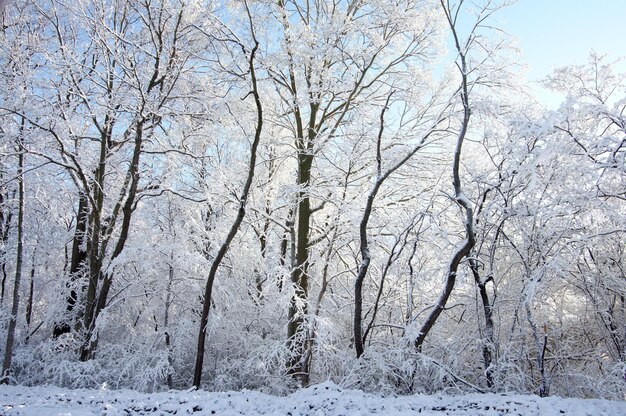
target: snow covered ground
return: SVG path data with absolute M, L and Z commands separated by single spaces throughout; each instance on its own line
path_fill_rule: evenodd
M 90 415 L 218 415 L 282 415 L 286 416 L 307 415 L 315 416 L 330 415 L 429 415 L 498 416 L 503 415 L 536 416 L 622 416 L 626 415 L 626 402 L 616 402 L 600 400 L 563 399 L 554 397 L 542 399 L 536 396 L 485 394 L 472 394 L 460 396 L 424 395 L 389 397 L 380 397 L 353 390 L 344 390 L 329 381 L 296 392 L 286 397 L 277 397 L 251 391 L 212 393 L 201 391 L 177 391 L 164 393 L 144 394 L 126 390 L 71 390 L 54 387 L 40 387 L 0 386 L 0 415 L 50 416 L 57 415 L 85 416 Z

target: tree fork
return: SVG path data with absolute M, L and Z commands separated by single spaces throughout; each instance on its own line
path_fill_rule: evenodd
M 471 203 L 463 193 L 460 175 L 460 162 L 462 151 L 462 146 L 466 136 L 469 124 L 471 113 L 469 101 L 469 93 L 467 72 L 466 53 L 462 47 L 455 26 L 455 20 L 443 0 L 439 0 L 443 9 L 454 39 L 455 46 L 460 60 L 459 69 L 461 76 L 461 88 L 460 92 L 463 109 L 463 118 L 457 138 L 453 161 L 453 183 L 455 194 L 455 199 L 465 212 L 465 226 L 466 238 L 453 255 L 448 267 L 445 286 L 435 306 L 422 326 L 414 343 L 415 348 L 420 351 L 426 337 L 444 309 L 455 286 L 456 278 L 459 266 L 462 260 L 466 258 L 475 244 L 474 223 L 473 209 Z

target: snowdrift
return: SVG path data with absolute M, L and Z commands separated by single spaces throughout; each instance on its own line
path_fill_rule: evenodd
M 472 394 L 455 396 L 437 395 L 430 396 L 422 395 L 381 397 L 354 390 L 344 390 L 330 381 L 295 392 L 287 397 L 278 397 L 252 391 L 229 392 L 179 391 L 145 394 L 127 390 L 108 390 L 105 386 L 98 390 L 72 390 L 54 387 L 0 386 L 0 414 L 10 416 L 18 415 L 39 416 L 68 415 L 76 416 L 99 415 L 221 415 L 225 416 L 244 415 L 248 416 L 259 415 L 311 416 L 334 415 L 403 415 L 500 416 L 505 415 L 528 416 L 626 416 L 626 402 L 601 400 L 565 399 L 556 397 L 542 398 L 536 396 L 496 394 Z

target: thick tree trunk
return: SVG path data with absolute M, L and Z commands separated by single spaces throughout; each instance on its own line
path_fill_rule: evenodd
M 298 156 L 299 171 L 298 184 L 301 188 L 298 197 L 299 201 L 297 212 L 296 245 L 296 263 L 291 274 L 291 279 L 294 289 L 294 294 L 291 300 L 288 313 L 288 330 L 287 334 L 289 348 L 291 352 L 291 356 L 288 362 L 288 373 L 300 381 L 303 386 L 308 385 L 308 370 L 305 359 L 307 343 L 306 339 L 305 318 L 308 312 L 308 267 L 310 243 L 309 239 L 311 216 L 311 210 L 309 192 L 309 184 L 311 176 L 311 168 L 313 159 L 312 155 L 301 152 Z
M 123 188 L 123 192 L 126 196 L 122 206 L 123 197 L 119 198 L 118 207 L 121 206 L 122 222 L 118 239 L 111 255 L 111 261 L 115 260 L 122 252 L 127 241 L 132 215 L 137 193 L 139 178 L 139 166 L 144 136 L 143 131 L 146 120 L 142 118 L 135 127 L 135 139 L 132 159 Z M 96 251 L 101 254 L 96 260 L 96 272 L 98 276 L 102 276 L 102 283 L 98 295 L 93 295 L 95 299 L 86 306 L 92 306 L 89 315 L 89 322 L 85 321 L 86 336 L 81 351 L 81 360 L 85 361 L 94 357 L 97 344 L 96 322 L 99 315 L 106 306 L 113 279 L 112 273 L 102 274 L 102 257 L 106 252 L 107 243 L 112 229 L 107 229 L 105 233 L 106 238 Z M 118 208 L 114 209 L 113 217 L 117 216 Z M 94 270 L 90 270 L 93 277 Z
M 105 128 L 100 137 L 100 148 L 98 165 L 94 172 L 93 195 L 94 205 L 90 208 L 89 223 L 89 230 L 87 244 L 87 249 L 89 261 L 89 269 L 85 302 L 85 310 L 83 318 L 83 328 L 87 333 L 87 344 L 89 341 L 91 328 L 94 321 L 94 316 L 96 305 L 98 284 L 102 277 L 102 260 L 100 246 L 101 242 L 102 220 L 102 213 L 104 202 L 104 180 L 107 164 L 107 154 L 108 144 L 111 139 L 112 122 L 107 115 L 105 118 Z M 81 351 L 81 360 L 86 360 L 90 355 L 84 350 L 88 347 L 84 345 Z
M 287 371 L 304 386 L 308 385 L 309 379 L 309 369 L 307 363 L 308 331 L 305 324 L 308 313 L 309 281 L 309 276 L 308 272 L 310 252 L 310 229 L 313 213 L 311 208 L 310 193 L 312 167 L 314 158 L 313 144 L 317 136 L 316 123 L 319 104 L 312 101 L 309 105 L 310 113 L 305 137 L 304 125 L 300 111 L 297 107 L 295 112 L 297 136 L 296 141 L 298 168 L 297 184 L 300 190 L 298 194 L 296 238 L 296 262 L 291 274 L 291 278 L 294 289 L 294 295 L 291 300 L 288 315 L 288 344 L 291 354 L 287 364 Z M 295 92 L 295 77 L 292 73 L 292 87 Z
M 69 290 L 69 294 L 66 300 L 66 312 L 65 316 L 54 324 L 53 333 L 53 337 L 56 338 L 71 331 L 73 326 L 76 330 L 80 325 L 80 320 L 78 316 L 73 316 L 72 314 L 78 298 L 78 294 L 75 286 L 77 281 L 82 280 L 81 276 L 84 271 L 85 263 L 87 259 L 87 252 L 85 249 L 85 243 L 88 230 L 87 226 L 89 215 L 88 197 L 82 191 L 79 196 L 79 203 L 76 218 L 76 226 L 73 240 L 67 286 Z

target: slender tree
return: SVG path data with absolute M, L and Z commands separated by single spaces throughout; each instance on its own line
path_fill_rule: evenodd
M 251 92 L 256 108 L 256 124 L 254 136 L 250 149 L 250 155 L 245 183 L 239 197 L 239 205 L 236 216 L 225 239 L 213 260 L 206 281 L 198 337 L 196 357 L 194 369 L 193 386 L 199 388 L 201 383 L 204 360 L 206 336 L 210 307 L 212 300 L 213 286 L 219 267 L 240 227 L 245 215 L 246 205 L 254 177 L 256 165 L 257 151 L 261 138 L 263 127 L 263 108 L 259 92 L 255 63 L 256 55 L 259 48 L 259 43 L 256 36 L 251 12 L 246 1 L 245 5 L 252 38 L 254 45 L 249 51 L 243 43 L 237 42 L 247 57 L 251 88 Z
M 441 7 L 451 31 L 457 55 L 457 65 L 461 79 L 459 92 L 462 109 L 462 116 L 461 125 L 458 132 L 453 157 L 452 172 L 455 202 L 461 207 L 465 214 L 464 226 L 465 230 L 465 239 L 456 249 L 448 265 L 445 280 L 444 288 L 439 298 L 420 329 L 414 343 L 415 348 L 420 351 L 426 337 L 443 311 L 455 285 L 458 270 L 461 263 L 469 254 L 475 243 L 474 220 L 474 213 L 472 204 L 463 191 L 460 172 L 460 167 L 462 152 L 462 147 L 467 135 L 471 114 L 469 95 L 470 91 L 469 69 L 467 61 L 467 53 L 475 38 L 473 33 L 484 18 L 479 19 L 465 43 L 459 37 L 457 20 L 459 11 L 465 1 L 459 2 L 455 10 L 448 1 L 440 0 Z
M 368 223 L 371 216 L 375 199 L 382 185 L 393 173 L 404 165 L 421 149 L 426 145 L 429 137 L 438 130 L 435 129 L 443 120 L 443 116 L 439 116 L 436 120 L 433 127 L 402 157 L 393 163 L 383 172 L 382 140 L 385 128 L 385 113 L 388 109 L 393 91 L 387 96 L 387 99 L 380 113 L 380 123 L 378 133 L 376 140 L 376 174 L 374 184 L 367 197 L 365 209 L 361 218 L 359 228 L 360 248 L 361 260 L 359 264 L 354 287 L 355 295 L 354 319 L 353 326 L 355 347 L 357 359 L 364 353 L 364 336 L 362 330 L 362 309 L 363 301 L 362 297 L 363 287 L 363 283 L 369 267 L 371 260 L 368 237 Z
M 12 362 L 15 339 L 15 332 L 17 323 L 20 298 L 20 288 L 22 277 L 23 251 L 24 241 L 24 211 L 25 207 L 24 202 L 25 195 L 24 186 L 24 145 L 23 138 L 25 123 L 24 118 L 21 118 L 20 130 L 16 142 L 16 146 L 18 154 L 17 179 L 18 183 L 17 238 L 17 244 L 15 270 L 15 276 L 13 284 L 13 292 L 11 313 L 7 332 L 0 383 L 4 384 L 8 384 L 10 377 L 10 371 Z

